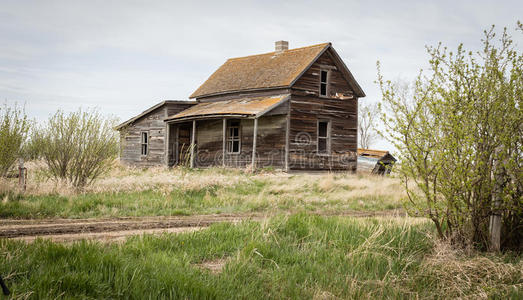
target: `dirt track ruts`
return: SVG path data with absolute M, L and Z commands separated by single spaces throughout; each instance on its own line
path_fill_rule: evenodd
M 136 217 L 114 218 L 84 219 L 27 219 L 23 220 L 9 219 L 0 220 L 0 238 L 13 238 L 31 241 L 39 237 L 48 237 L 58 241 L 71 241 L 85 238 L 90 239 L 120 239 L 126 236 L 147 233 L 174 232 L 181 232 L 197 230 L 209 226 L 214 223 L 225 222 L 235 223 L 245 220 L 259 220 L 272 216 L 267 214 L 252 213 L 245 214 L 226 214 L 204 215 L 157 217 Z M 401 216 L 406 214 L 400 210 L 390 210 L 388 211 L 366 212 L 355 211 L 333 212 L 316 212 L 317 215 L 359 217 L 384 216 Z

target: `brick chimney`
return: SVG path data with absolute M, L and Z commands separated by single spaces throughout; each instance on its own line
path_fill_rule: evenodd
M 277 53 L 282 52 L 289 49 L 289 42 L 287 41 L 280 40 L 275 42 L 275 50 Z

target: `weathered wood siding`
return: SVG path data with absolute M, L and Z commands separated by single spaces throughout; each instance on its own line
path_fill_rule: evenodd
M 284 164 L 286 115 L 276 115 L 278 116 L 261 117 L 258 122 L 257 151 L 256 163 L 257 167 L 262 167 L 271 166 L 279 168 L 283 168 Z M 222 166 L 223 148 L 223 123 L 222 119 L 197 121 L 196 137 L 197 151 L 195 166 L 199 167 Z M 251 165 L 254 120 L 250 119 L 241 119 L 240 124 L 241 146 L 240 153 L 236 154 L 226 153 L 225 160 L 226 167 L 245 167 Z
M 358 103 L 357 98 L 351 99 L 338 99 L 335 94 L 354 95 L 348 82 L 343 78 L 341 73 L 336 67 L 328 52 L 326 52 L 298 79 L 293 87 L 292 95 L 290 101 L 290 156 L 290 169 L 300 170 L 355 170 L 357 158 L 357 111 Z M 330 154 L 318 154 L 317 150 L 318 144 L 318 123 L 322 119 L 331 122 Z M 330 69 L 328 97 L 319 97 L 320 72 L 322 68 Z
M 142 166 L 151 166 L 163 164 L 164 159 L 165 124 L 163 120 L 165 117 L 165 109 L 162 107 L 155 110 L 136 121 L 120 131 L 122 146 L 120 157 L 121 162 L 131 165 Z M 149 137 L 148 150 L 147 156 L 141 155 L 141 132 L 147 132 Z
M 355 170 L 357 157 L 356 153 L 357 149 L 357 100 L 349 100 L 326 99 L 309 96 L 292 95 L 290 105 L 291 109 L 290 116 L 290 169 L 315 170 Z M 331 122 L 330 154 L 317 154 L 318 120 L 327 120 Z
M 340 70 L 336 66 L 328 51 L 319 57 L 317 61 L 313 63 L 311 67 L 296 81 L 292 88 L 295 90 L 303 90 L 307 95 L 319 97 L 320 81 L 320 72 L 322 69 L 329 70 L 329 85 L 327 98 L 336 98 L 336 93 L 341 94 L 352 95 L 354 93 L 348 82 L 344 78 Z
M 166 103 L 166 104 L 152 111 L 135 121 L 131 124 L 120 130 L 121 146 L 120 161 L 128 165 L 143 166 L 165 165 L 166 161 L 166 154 L 167 146 L 165 142 L 167 133 L 167 125 L 163 120 L 170 114 L 174 114 L 187 108 L 195 104 Z M 141 132 L 147 132 L 149 138 L 147 155 L 141 155 Z

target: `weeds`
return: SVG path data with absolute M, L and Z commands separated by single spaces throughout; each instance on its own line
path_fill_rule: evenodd
M 434 242 L 431 224 L 427 220 L 406 218 L 352 219 L 337 217 L 324 217 L 299 214 L 277 217 L 259 222 L 243 222 L 237 225 L 227 224 L 215 224 L 208 229 L 192 233 L 136 236 L 123 243 L 105 244 L 94 242 L 82 242 L 69 245 L 61 245 L 41 240 L 31 244 L 0 239 L 0 256 L 6 262 L 0 265 L 0 273 L 5 274 L 15 297 L 27 295 L 31 298 L 104 298 L 137 299 L 152 298 L 197 299 L 208 298 L 225 299 L 335 298 L 452 298 L 521 297 L 522 272 L 523 266 L 520 258 L 493 258 L 479 255 L 453 252 Z

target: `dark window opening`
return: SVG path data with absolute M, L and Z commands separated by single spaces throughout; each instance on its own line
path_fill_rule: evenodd
M 327 121 L 322 121 L 318 122 L 318 153 L 327 154 L 329 151 L 329 140 L 330 136 L 329 131 L 329 122 Z
M 147 155 L 148 153 L 148 133 L 146 132 L 142 132 L 141 135 L 141 155 Z
M 227 130 L 227 152 L 230 153 L 239 153 L 240 151 L 241 142 L 240 135 L 240 121 L 229 121 L 229 124 Z
M 328 82 L 328 71 L 324 70 L 321 70 L 320 73 L 320 96 L 327 96 Z

